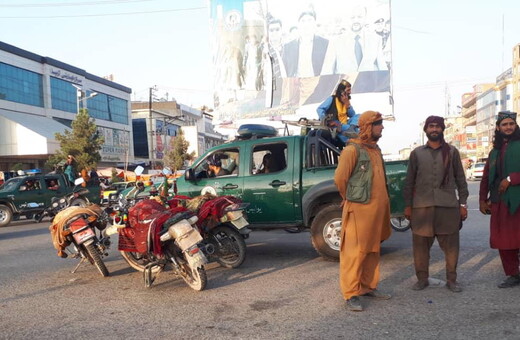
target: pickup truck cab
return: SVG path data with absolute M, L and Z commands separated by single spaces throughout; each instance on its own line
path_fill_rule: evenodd
M 306 135 L 288 136 L 268 136 L 276 134 L 276 130 L 266 134 L 270 127 L 262 126 L 264 132 L 259 135 L 252 134 L 215 147 L 209 150 L 193 163 L 192 167 L 187 169 L 185 175 L 177 180 L 177 189 L 179 194 L 195 196 L 208 192 L 219 195 L 233 195 L 250 204 L 246 212 L 251 229 L 272 229 L 301 230 L 310 228 L 312 244 L 319 254 L 327 259 L 339 259 L 340 234 L 342 209 L 340 208 L 341 198 L 333 180 L 340 153 L 339 149 L 331 143 L 326 129 L 311 129 Z M 385 162 L 392 217 L 402 219 L 404 215 L 404 203 L 401 192 L 406 174 L 407 161 Z M 220 170 L 217 175 L 208 168 L 219 159 Z
M 49 174 L 47 175 L 36 175 L 22 176 L 11 178 L 0 188 L 0 227 L 7 226 L 13 219 L 16 220 L 23 216 L 27 218 L 31 218 L 36 214 L 40 213 L 50 204 L 53 197 L 59 197 L 64 196 L 72 192 L 75 186 L 74 183 L 70 183 L 62 174 Z M 89 201 L 99 201 L 100 188 L 98 183 L 92 183 L 87 186 L 89 193 L 85 196 L 76 198 L 71 205 L 85 205 Z

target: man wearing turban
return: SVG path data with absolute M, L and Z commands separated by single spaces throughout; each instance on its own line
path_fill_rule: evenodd
M 362 311 L 361 296 L 379 299 L 389 299 L 390 295 L 380 292 L 377 288 L 379 278 L 380 244 L 390 236 L 390 209 L 383 158 L 377 143 L 382 134 L 383 126 L 382 116 L 379 112 L 367 111 L 362 114 L 359 119 L 359 137 L 351 140 L 342 151 L 334 177 L 335 183 L 343 200 L 343 205 L 340 255 L 340 271 L 339 275 L 341 291 L 349 309 L 353 311 Z M 356 188 L 364 188 L 358 198 Z
M 493 146 L 485 166 L 479 193 L 480 211 L 484 214 L 491 214 L 490 225 L 490 248 L 498 249 L 506 279 L 497 286 L 501 288 L 509 288 L 520 284 L 519 262 L 520 236 L 520 131 L 516 119 L 517 113 L 507 111 L 503 111 L 498 114 Z
M 445 256 L 446 268 L 447 288 L 453 292 L 463 291 L 457 282 L 457 267 L 459 251 L 459 231 L 462 222 L 467 216 L 466 202 L 469 195 L 464 170 L 458 150 L 445 142 L 443 135 L 445 127 L 444 118 L 437 116 L 431 116 L 427 118 L 423 129 L 428 139 L 426 144 L 413 150 L 410 156 L 405 186 L 403 191 L 405 202 L 405 217 L 411 221 L 413 238 L 413 250 L 416 275 L 418 280 L 411 289 L 421 290 L 429 286 L 429 261 L 431 247 L 436 237 Z

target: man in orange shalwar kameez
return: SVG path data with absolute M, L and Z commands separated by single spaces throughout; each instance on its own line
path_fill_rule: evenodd
M 360 116 L 359 123 L 360 134 L 359 138 L 351 139 L 349 144 L 342 151 L 335 174 L 335 182 L 343 199 L 342 225 L 340 255 L 340 288 L 350 310 L 355 311 L 363 311 L 359 296 L 365 296 L 380 299 L 388 299 L 392 297 L 377 290 L 377 286 L 379 279 L 380 243 L 390 237 L 390 207 L 385 175 L 383 158 L 377 142 L 382 135 L 383 126 L 382 114 L 372 111 L 367 111 Z M 365 150 L 368 154 L 372 171 L 371 182 L 369 186 L 370 197 L 366 202 L 360 203 L 347 199 L 347 191 L 348 183 L 355 175 L 358 158 L 361 149 Z M 369 167 L 361 166 L 357 171 L 364 171 Z M 360 148 L 355 147 L 352 143 L 356 143 Z

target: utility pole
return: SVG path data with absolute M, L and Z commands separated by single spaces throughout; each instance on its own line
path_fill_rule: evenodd
M 156 90 L 157 90 L 157 86 L 156 85 L 154 86 L 149 88 L 149 119 L 150 139 L 150 152 L 149 152 L 151 168 L 153 169 L 154 167 L 154 152 L 153 143 L 154 131 L 152 123 L 153 122 L 152 115 L 152 109 L 153 95 Z

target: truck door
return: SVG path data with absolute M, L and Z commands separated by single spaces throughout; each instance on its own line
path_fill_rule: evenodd
M 49 206 L 53 197 L 59 197 L 63 196 L 66 192 L 67 188 L 60 184 L 59 176 L 54 176 L 45 176 L 43 179 L 43 184 L 42 188 L 43 196 L 43 200 L 45 207 Z
M 251 143 L 246 158 L 249 162 L 246 167 L 247 172 L 244 176 L 244 184 L 243 201 L 251 204 L 247 209 L 249 222 L 261 224 L 268 223 L 293 223 L 295 218 L 294 193 L 295 178 L 293 177 L 294 150 L 294 139 L 273 142 L 259 140 L 255 143 Z
M 243 176 L 244 168 L 240 163 L 241 161 L 240 148 L 234 147 L 227 149 L 219 149 L 207 155 L 196 164 L 193 169 L 194 179 L 186 182 L 186 189 L 182 189 L 182 194 L 186 194 L 192 197 L 200 195 L 209 192 L 218 195 L 230 195 L 241 198 L 243 189 Z
M 44 193 L 42 189 L 42 183 L 41 178 L 37 177 L 27 177 L 21 181 L 20 185 L 14 193 L 13 201 L 18 210 L 22 212 L 37 211 L 42 210 L 45 206 L 44 197 Z M 29 207 L 28 204 L 31 203 L 37 203 L 38 207 Z

